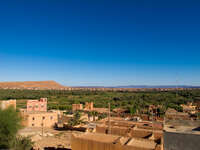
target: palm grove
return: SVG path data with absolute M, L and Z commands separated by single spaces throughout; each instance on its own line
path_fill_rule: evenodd
M 109 91 L 111 92 L 101 91 L 75 91 L 53 90 L 0 90 L 0 99 L 6 100 L 11 99 L 17 99 L 17 108 L 21 108 L 25 107 L 27 99 L 38 99 L 42 97 L 48 97 L 48 109 L 71 110 L 72 104 L 76 104 L 80 103 L 84 104 L 86 102 L 94 102 L 94 106 L 102 108 L 107 107 L 109 102 L 111 103 L 111 109 L 117 108 L 117 107 L 129 109 L 131 113 L 136 109 L 139 111 L 144 110 L 151 104 L 157 105 L 161 105 L 163 109 L 163 113 L 168 107 L 173 108 L 179 111 L 182 111 L 180 104 L 185 104 L 188 102 L 194 102 L 200 100 L 200 89 L 192 89 L 194 90 L 171 91 L 161 91 L 131 92 L 125 91 L 117 92 Z

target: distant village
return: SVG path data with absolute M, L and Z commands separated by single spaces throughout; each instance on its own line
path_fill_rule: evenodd
M 18 133 L 23 136 L 31 136 L 31 138 L 34 142 L 34 150 L 52 149 L 79 150 L 174 150 L 178 149 L 189 150 L 199 150 L 200 144 L 200 120 L 195 114 L 200 112 L 200 101 L 196 103 L 189 102 L 189 103 L 181 105 L 183 112 L 179 112 L 172 108 L 168 108 L 164 116 L 160 116 L 158 112 L 159 105 L 149 105 L 148 112 L 149 115 L 145 114 L 139 114 L 131 115 L 126 109 L 116 108 L 111 111 L 109 103 L 107 108 L 95 108 L 93 102 L 87 102 L 84 104 L 72 104 L 72 109 L 70 113 L 65 111 L 57 110 L 47 110 L 48 100 L 47 98 L 41 98 L 38 100 L 26 100 L 26 108 L 18 108 L 23 119 L 21 124 L 25 127 Z M 5 109 L 11 106 L 16 109 L 16 100 L 2 100 L 0 103 L 0 108 Z

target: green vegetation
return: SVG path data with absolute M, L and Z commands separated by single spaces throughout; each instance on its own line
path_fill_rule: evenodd
M 0 99 L 17 99 L 17 107 L 25 107 L 25 100 L 30 99 L 38 99 L 42 97 L 48 97 L 48 109 L 55 109 L 66 110 L 71 111 L 71 105 L 75 103 L 83 103 L 93 101 L 95 107 L 108 107 L 108 102 L 112 103 L 111 104 L 111 109 L 118 107 L 129 109 L 131 113 L 138 113 L 145 110 L 148 106 L 152 104 L 157 105 L 162 105 L 160 112 L 164 112 L 169 107 L 174 108 L 179 111 L 182 111 L 180 105 L 181 104 L 185 104 L 190 101 L 200 100 L 200 90 L 194 89 L 195 90 L 172 91 L 164 92 L 158 91 L 136 92 L 132 92 L 124 91 L 120 92 L 92 91 L 75 91 L 53 90 L 0 90 Z
M 197 117 L 200 121 L 200 112 L 198 114 L 197 112 Z
M 21 127 L 21 118 L 19 114 L 13 107 L 10 107 L 2 111 L 0 108 L 0 149 L 13 149 L 17 150 L 20 148 L 27 150 L 30 150 L 32 147 L 32 143 L 30 139 L 26 138 L 18 137 L 17 134 L 18 131 Z
M 82 120 L 80 119 L 81 117 L 81 113 L 78 111 L 77 110 L 74 114 L 73 118 L 72 118 L 68 121 L 68 125 L 72 127 L 78 125 L 82 123 Z
M 20 118 L 18 113 L 16 112 L 14 108 L 10 107 L 10 108 L 4 110 L 0 110 L 0 119 L 1 117 L 0 122 L 0 147 L 2 148 L 6 148 L 10 147 L 11 143 L 14 139 L 16 134 L 17 134 L 18 129 L 20 128 L 20 124 L 21 118 Z
M 31 150 L 33 146 L 33 143 L 29 137 L 25 137 L 19 136 L 18 137 L 17 136 L 11 145 L 12 149 L 17 150 Z

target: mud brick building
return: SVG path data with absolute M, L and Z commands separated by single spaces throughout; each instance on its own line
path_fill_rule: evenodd
M 53 112 L 31 112 L 24 114 L 24 116 L 23 125 L 27 127 L 54 127 L 58 121 L 58 117 L 57 113 Z
M 88 133 L 84 133 L 86 134 L 72 135 L 71 144 L 72 150 L 158 150 L 156 149 L 160 150 L 160 145 L 156 144 L 154 141 L 145 139 L 135 138 L 124 137 L 113 135 L 102 134 L 96 133 L 97 134 Z
M 111 124 L 110 131 L 110 135 L 117 136 L 121 136 L 132 139 L 139 139 L 139 141 L 143 141 L 144 140 L 147 142 L 155 142 L 157 146 L 156 145 L 156 150 L 161 150 L 163 147 L 163 126 L 162 122 L 156 122 L 144 121 L 140 122 L 134 121 L 127 121 L 121 118 L 117 117 L 111 117 L 111 119 L 110 126 Z M 96 132 L 101 134 L 105 134 L 108 135 L 109 125 L 109 123 L 107 119 L 101 124 L 98 124 L 96 127 Z M 134 150 L 144 150 L 140 147 L 141 148 L 136 148 L 136 146 Z M 134 141 L 132 145 L 133 147 L 135 146 L 135 142 Z
M 72 104 L 72 110 L 73 112 L 79 110 L 83 110 L 83 105 L 81 104 Z
M 169 107 L 165 113 L 165 119 L 174 120 L 190 120 L 191 119 L 188 113 L 180 112 L 178 112 L 174 109 L 170 108 Z
M 85 105 L 85 110 L 93 110 L 94 108 L 93 104 L 94 106 L 94 103 L 92 102 L 86 102 Z
M 34 111 L 42 112 L 46 112 L 47 110 L 47 98 L 40 98 L 40 100 L 28 100 L 27 103 L 27 112 L 36 112 Z
M 21 114 L 23 118 L 22 124 L 27 127 L 54 127 L 58 122 L 58 117 L 59 113 L 57 111 L 55 112 L 47 111 L 47 98 L 40 98 L 40 100 L 28 100 L 27 103 L 27 108 L 25 110 L 21 109 Z

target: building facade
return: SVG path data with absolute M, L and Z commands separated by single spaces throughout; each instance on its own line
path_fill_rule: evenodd
M 93 104 L 94 106 L 94 103 L 92 102 L 86 102 L 85 105 L 85 110 L 93 110 L 94 108 Z
M 24 114 L 24 116 L 23 125 L 27 127 L 54 127 L 58 122 L 58 114 L 54 112 L 31 112 Z
M 81 104 L 72 104 L 72 111 L 83 110 L 83 105 Z
M 47 110 L 47 98 L 40 98 L 40 100 L 28 100 L 27 103 L 27 112 L 46 112 Z
M 72 150 L 161 150 L 160 145 L 156 144 L 154 141 L 145 139 L 136 138 L 132 138 L 124 137 L 113 135 L 94 133 L 88 133 L 84 134 L 80 134 L 78 135 L 72 134 L 71 144 Z

